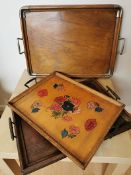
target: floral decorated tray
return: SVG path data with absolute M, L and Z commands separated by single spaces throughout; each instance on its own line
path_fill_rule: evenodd
M 75 81 L 59 73 L 56 72 L 51 75 L 43 79 L 38 83 L 22 93 L 10 101 L 9 104 L 13 111 L 17 113 L 21 117 L 29 124 L 33 127 L 42 135 L 61 151 L 75 162 L 82 168 L 85 168 L 103 140 L 105 136 L 119 115 L 122 110 L 124 105 L 98 92 Z

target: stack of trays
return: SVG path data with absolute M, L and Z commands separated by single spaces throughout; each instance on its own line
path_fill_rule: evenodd
M 13 118 L 15 125 L 15 131 L 20 162 L 22 174 L 26 174 L 53 163 L 66 157 L 67 156 L 82 169 L 85 169 L 93 156 L 104 139 L 110 138 L 130 128 L 131 127 L 130 116 L 124 109 L 124 105 L 116 100 L 119 97 L 109 88 L 110 93 L 99 84 L 94 78 L 103 78 L 111 77 L 113 73 L 116 56 L 122 18 L 122 8 L 117 5 L 94 5 L 86 6 L 30 6 L 21 8 L 20 15 L 23 39 L 18 39 L 18 46 L 20 54 L 22 54 L 19 41 L 23 40 L 28 72 L 32 76 L 39 77 L 43 77 L 42 80 L 8 102 L 13 114 Z M 9 119 L 11 133 L 13 139 L 14 136 L 11 119 Z M 80 83 L 71 78 L 79 79 Z
M 38 83 L 25 91 L 10 101 L 9 104 L 13 111 L 21 117 L 30 125 L 34 128 L 43 136 L 48 140 L 64 154 L 66 155 L 82 168 L 85 169 L 90 160 L 96 151 L 111 127 L 123 109 L 124 105 L 119 102 L 96 91 L 73 80 L 59 73 L 53 73 L 53 74 L 43 79 Z

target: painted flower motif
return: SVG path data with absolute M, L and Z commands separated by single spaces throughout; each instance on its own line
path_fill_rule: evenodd
M 80 131 L 79 127 L 73 125 L 69 127 L 69 130 L 65 129 L 64 128 L 61 132 L 62 139 L 63 138 L 67 137 L 72 139 L 73 138 L 77 136 L 80 132 Z
M 73 97 L 72 96 L 71 101 L 74 105 L 79 106 L 81 102 L 79 101 L 81 100 L 75 97 Z
M 63 139 L 65 137 L 68 136 L 68 131 L 65 129 L 61 131 L 61 135 Z
M 95 111 L 98 112 L 102 112 L 104 110 L 102 108 L 98 106 L 98 107 L 95 108 Z
M 58 90 L 61 91 L 65 90 L 64 89 L 64 85 L 61 83 L 56 83 L 52 85 L 54 86 L 53 87 Z
M 87 108 L 90 109 L 95 109 L 98 105 L 99 107 L 99 104 L 95 102 L 91 101 L 87 103 Z
M 48 95 L 48 93 L 47 89 L 42 89 L 40 90 L 39 90 L 37 94 L 39 95 L 37 96 L 43 97 Z
M 60 105 L 58 104 L 52 104 L 50 108 L 52 110 L 57 111 L 61 111 L 62 109 Z
M 52 85 L 54 86 L 53 87 L 56 89 L 58 86 L 58 84 L 56 83 Z
M 53 100 L 58 103 L 62 103 L 65 102 L 66 98 L 67 97 L 65 97 L 61 96 L 57 97 Z
M 65 96 L 61 96 L 55 97 L 55 98 L 51 106 L 47 108 L 50 109 L 52 112 L 52 116 L 55 118 L 62 118 L 66 121 L 71 119 L 73 118 L 69 118 L 69 114 L 76 114 L 80 112 L 80 101 L 79 99 L 74 97 L 70 97 L 69 95 L 63 95 Z M 72 103 L 72 99 L 74 100 Z
M 78 106 L 74 108 L 73 114 L 79 114 L 80 112 L 80 106 L 79 108 Z
M 34 103 L 30 106 L 33 108 L 41 107 L 42 105 L 43 104 L 39 101 L 34 101 Z
M 42 105 L 43 104 L 39 101 L 34 101 L 32 105 L 31 104 L 32 113 L 34 113 L 39 112 L 40 108 Z
M 32 112 L 35 113 L 39 111 L 41 109 L 37 108 L 32 108 Z
M 80 133 L 80 131 L 79 127 L 75 126 L 76 125 L 71 125 L 69 128 L 69 132 L 74 135 L 76 135 Z
M 103 107 L 102 109 L 99 104 L 96 102 L 91 101 L 87 103 L 87 108 L 90 109 L 95 110 L 95 112 L 102 112 L 103 111 Z
M 85 123 L 85 129 L 88 131 L 90 131 L 94 129 L 97 125 L 96 119 L 88 119 Z
M 62 106 L 62 108 L 66 111 L 72 111 L 73 113 L 74 104 L 73 104 L 69 101 L 65 101 Z
M 71 121 L 72 121 L 72 117 L 67 115 L 65 115 L 64 117 L 63 115 L 63 120 L 68 122 Z

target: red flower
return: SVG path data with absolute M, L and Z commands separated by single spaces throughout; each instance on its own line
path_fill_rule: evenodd
M 66 97 L 60 96 L 58 97 L 57 97 L 53 100 L 58 103 L 63 103 L 66 99 Z
M 79 106 L 81 102 L 80 101 L 78 98 L 74 97 L 71 98 L 72 103 L 76 106 Z
M 53 105 L 49 108 L 52 110 L 57 111 L 61 111 L 62 109 L 60 105 L 58 104 L 51 104 Z
M 95 128 L 97 125 L 96 119 L 88 119 L 85 123 L 85 128 L 88 132 L 89 131 Z
M 63 118 L 63 120 L 68 121 L 72 121 L 72 117 L 67 115 L 66 114 Z
M 69 127 L 69 132 L 74 135 L 76 135 L 80 133 L 80 131 L 79 127 L 72 125 Z
M 42 89 L 38 91 L 38 96 L 43 97 L 48 95 L 48 93 L 47 89 Z

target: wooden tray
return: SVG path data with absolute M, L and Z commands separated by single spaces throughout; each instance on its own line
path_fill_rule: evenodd
M 113 74 L 114 66 L 116 58 L 118 42 L 122 17 L 122 8 L 118 5 L 63 5 L 59 6 L 26 6 L 20 9 L 20 14 L 21 26 L 24 45 L 24 50 L 26 58 L 28 71 L 29 71 L 30 75 L 39 76 L 48 75 L 54 71 L 62 72 L 75 77 L 109 77 Z
M 9 102 L 10 107 L 33 127 L 42 135 L 47 139 L 55 146 L 75 162 L 82 168 L 84 169 L 96 151 L 98 147 L 104 138 L 114 122 L 117 118 L 123 109 L 124 105 L 108 97 L 69 78 L 59 73 L 55 73 L 45 78 L 38 83 L 19 95 L 15 98 Z M 82 144 L 83 149 L 80 149 Z
M 19 154 L 20 165 L 21 169 L 21 173 L 24 175 L 32 172 L 51 164 L 66 157 L 64 154 L 63 154 L 55 147 L 37 132 L 29 125 L 15 113 L 13 111 L 13 121 L 15 130 L 15 134 L 13 133 L 11 134 L 16 136 L 18 152 Z
M 112 126 L 105 138 L 106 139 L 112 138 L 112 137 L 117 135 L 130 129 L 131 129 L 131 116 L 124 108 L 123 110 L 116 121 L 115 122 Z M 97 91 L 114 99 L 115 100 L 120 100 L 120 98 L 109 86 L 103 87 L 101 83 L 95 79 L 85 79 L 87 80 L 80 79 L 76 79 L 76 81 Z M 38 82 L 37 78 L 33 78 L 29 80 L 24 84 L 25 86 L 25 87 L 29 88 L 31 82 L 34 81 L 36 83 Z
M 15 130 L 15 134 L 12 129 L 11 130 L 11 136 L 14 141 L 14 136 L 16 136 L 17 142 L 18 153 L 20 162 L 21 172 L 24 175 L 28 173 L 30 173 L 44 167 L 53 163 L 66 157 L 64 154 L 63 154 L 51 144 L 35 130 L 14 112 L 13 113 L 13 122 Z M 110 138 L 125 131 L 129 129 L 131 129 L 131 117 L 124 109 L 123 111 L 118 118 L 109 131 L 105 138 L 106 139 Z M 83 84 L 105 94 L 109 96 L 110 95 L 104 87 L 96 80 L 86 80 L 81 82 Z M 9 122 L 11 126 L 9 127 L 13 128 L 12 123 L 10 118 Z M 27 85 L 33 80 L 29 80 L 26 84 Z

